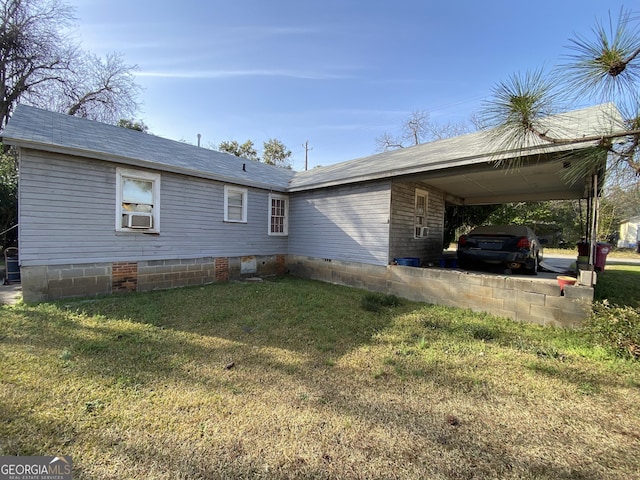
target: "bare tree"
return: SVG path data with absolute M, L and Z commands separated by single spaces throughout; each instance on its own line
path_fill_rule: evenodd
M 384 152 L 404 147 L 402 139 L 398 138 L 387 132 L 386 132 L 375 138 L 376 148 L 377 151 L 384 151 Z
M 134 67 L 124 64 L 121 54 L 113 53 L 101 58 L 83 51 L 73 41 L 67 32 L 75 20 L 73 9 L 61 0 L 0 0 L 0 129 L 5 126 L 16 104 L 22 102 L 74 115 L 116 124 L 119 119 L 133 116 L 138 107 L 136 99 L 140 90 L 132 75 Z
M 4 128 L 15 106 L 20 100 L 27 99 L 35 103 L 45 95 L 52 83 L 63 82 L 69 70 L 70 65 L 77 53 L 77 48 L 63 32 L 65 28 L 71 26 L 73 19 L 73 10 L 59 0 L 2 0 L 0 4 L 0 128 Z
M 385 132 L 375 139 L 377 151 L 385 151 L 403 148 L 408 145 L 419 145 L 428 134 L 430 126 L 429 115 L 425 110 L 413 110 L 401 124 L 401 134 L 397 136 L 387 132 Z
M 484 121 L 481 115 L 477 112 L 473 112 L 469 117 L 469 121 L 472 127 L 471 126 L 471 131 L 477 131 L 486 129 L 487 127 L 484 123 Z
M 428 125 L 428 136 L 429 140 L 440 140 L 457 136 L 463 135 L 472 131 L 468 124 L 461 122 L 448 122 L 444 124 L 430 123 Z
M 428 111 L 423 110 L 413 110 L 401 124 L 401 135 L 397 136 L 390 133 L 386 132 L 379 136 L 375 139 L 377 151 L 388 151 L 412 145 L 417 145 L 426 141 L 431 141 L 438 140 L 464 134 L 470 132 L 471 128 L 463 122 L 450 122 L 441 124 L 431 121 Z
M 424 110 L 414 110 L 402 124 L 403 139 L 408 140 L 413 145 L 419 145 L 428 134 L 430 126 L 430 120 L 428 112 Z
M 70 74 L 66 80 L 60 84 L 62 88 L 62 104 L 60 110 L 71 115 L 94 119 L 108 123 L 116 123 L 120 118 L 133 116 L 138 109 L 137 97 L 141 88 L 135 83 L 132 71 L 137 67 L 124 64 L 122 54 L 112 53 L 107 55 L 103 58 L 87 53 L 75 57 Z

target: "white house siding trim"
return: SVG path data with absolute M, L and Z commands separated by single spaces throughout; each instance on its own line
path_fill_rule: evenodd
M 340 187 L 290 194 L 289 214 L 291 227 L 289 231 L 289 254 L 302 255 L 329 260 L 341 260 L 359 262 L 366 264 L 384 265 L 388 263 L 389 215 L 390 200 L 390 181 Z
M 22 266 L 153 260 L 179 258 L 240 257 L 250 255 L 275 255 L 287 252 L 287 237 L 268 236 L 265 229 L 269 191 L 252 188 L 248 189 L 247 224 L 224 223 L 224 208 L 223 183 L 161 171 L 162 204 L 160 214 L 163 228 L 158 236 L 134 232 L 115 232 L 114 219 L 116 208 L 116 164 L 108 162 L 21 149 L 19 198 L 20 212 L 20 260 Z

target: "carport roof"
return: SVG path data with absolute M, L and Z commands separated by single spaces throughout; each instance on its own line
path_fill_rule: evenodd
M 575 139 L 592 137 L 590 141 L 556 144 L 550 144 L 537 138 L 531 139 L 529 144 L 516 151 L 500 150 L 500 143 L 490 131 L 483 131 L 374 155 L 296 174 L 288 185 L 291 192 L 394 177 L 406 178 L 415 181 L 423 181 L 447 193 L 463 204 L 481 204 L 544 200 L 586 198 L 587 190 L 585 184 L 588 180 L 570 182 L 564 174 L 563 161 L 567 153 L 575 153 L 594 147 L 597 143 L 593 137 L 623 131 L 623 121 L 616 107 L 609 103 L 549 117 L 545 123 L 548 135 L 556 138 Z M 526 158 L 521 167 L 508 169 L 495 166 L 497 160 L 507 160 L 516 157 Z

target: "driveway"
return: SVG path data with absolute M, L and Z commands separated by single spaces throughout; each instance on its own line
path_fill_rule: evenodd
M 577 255 L 559 254 L 554 254 L 544 253 L 544 256 L 540 272 L 535 276 L 529 276 L 528 278 L 532 280 L 556 280 L 557 276 L 571 270 L 572 265 L 577 261 Z M 640 265 L 640 256 L 637 258 L 607 257 L 606 265 L 624 264 L 635 265 Z M 500 268 L 492 268 L 488 266 L 483 270 L 473 270 L 474 272 L 483 273 L 506 274 L 512 274 Z M 527 277 L 527 275 L 521 272 L 515 272 L 514 275 L 518 276 Z M 543 267 L 551 267 L 550 270 L 560 270 L 558 271 L 547 271 Z
M 577 260 L 577 255 L 553 254 L 544 253 L 544 261 L 551 265 L 568 266 Z M 606 271 L 606 265 L 640 265 L 640 254 L 637 258 L 615 257 L 615 253 L 614 256 L 607 256 L 605 268 Z

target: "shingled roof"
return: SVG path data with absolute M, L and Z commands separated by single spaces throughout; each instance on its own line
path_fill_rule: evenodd
M 567 152 L 591 147 L 598 142 L 593 140 L 560 144 L 550 144 L 534 138 L 517 152 L 501 147 L 501 141 L 489 132 L 483 131 L 343 162 L 303 172 L 298 172 L 240 158 L 232 155 L 115 126 L 19 104 L 3 134 L 4 142 L 13 145 L 109 161 L 280 191 L 300 191 L 408 175 L 424 179 L 463 168 L 469 169 L 493 164 L 495 160 L 518 156 Z M 614 104 L 604 104 L 550 117 L 545 126 L 549 135 L 561 138 L 586 138 L 623 130 L 622 119 Z M 464 198 L 472 198 L 470 192 L 460 187 L 462 179 L 433 180 L 432 185 Z M 530 183 L 530 188 L 540 194 L 544 194 L 544 187 L 556 173 L 549 169 L 540 178 L 541 184 Z M 500 192 L 487 187 L 483 197 L 475 200 L 481 203 L 500 198 Z M 579 198 L 582 193 L 577 185 L 567 198 Z M 526 184 L 532 177 L 531 172 L 523 170 L 521 180 Z M 478 183 L 481 177 L 479 173 L 475 179 L 469 179 L 469 184 Z M 514 194 L 507 192 L 502 200 L 506 201 Z M 504 179 L 493 180 L 493 184 L 504 183 Z M 453 184 L 461 190 L 454 192 Z
M 109 161 L 129 165 L 179 173 L 243 185 L 285 191 L 293 175 L 293 171 L 237 157 L 233 155 L 172 140 L 133 130 L 24 105 L 18 105 L 2 135 L 5 143 L 29 148 Z
M 596 145 L 597 141 L 551 144 L 533 136 L 528 139 L 529 143 L 516 151 L 503 147 L 504 142 L 491 131 L 479 131 L 473 133 L 377 154 L 324 167 L 296 174 L 289 185 L 289 191 L 295 191 L 323 187 L 346 183 L 407 175 L 413 175 L 460 167 L 491 163 L 516 156 L 525 156 L 572 151 Z M 614 104 L 609 103 L 548 117 L 544 124 L 547 134 L 551 137 L 565 139 L 576 139 L 602 135 L 616 131 L 623 131 L 624 127 L 620 114 Z

